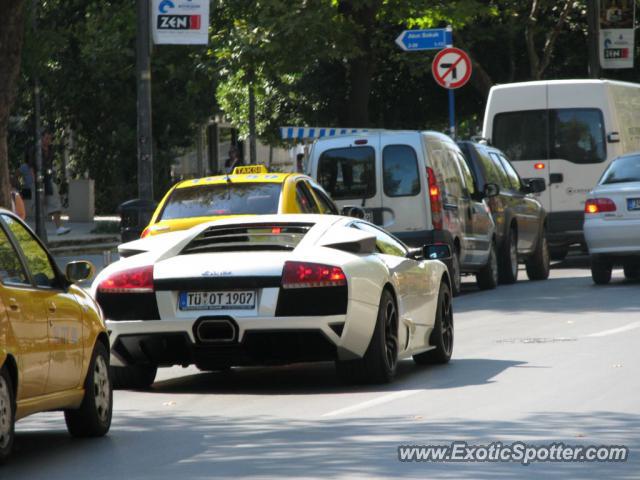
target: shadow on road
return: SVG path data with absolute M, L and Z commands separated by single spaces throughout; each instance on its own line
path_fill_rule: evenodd
M 640 296 L 639 292 L 640 282 L 625 281 L 619 275 L 608 285 L 595 285 L 590 276 L 562 277 L 555 277 L 542 281 L 533 281 L 523 280 L 511 285 L 500 285 L 497 289 L 490 291 L 483 291 L 481 295 L 475 295 L 474 292 L 481 292 L 472 284 L 465 284 L 462 295 L 454 299 L 454 309 L 456 313 L 488 310 L 497 311 L 501 314 L 518 313 L 534 314 L 538 312 L 544 313 L 563 312 L 578 314 L 619 311 L 640 311 Z
M 390 384 L 357 386 L 341 383 L 336 374 L 333 363 L 311 364 L 300 364 L 281 367 L 237 368 L 223 372 L 209 372 L 170 379 L 156 382 L 152 388 L 153 392 L 179 394 L 202 394 L 287 395 L 324 394 L 370 392 L 391 392 L 410 389 L 422 389 L 431 390 L 455 388 L 491 383 L 493 378 L 508 369 L 525 365 L 525 362 L 487 359 L 465 359 L 452 359 L 449 364 L 436 366 L 417 366 L 412 360 L 399 362 L 396 380 Z
M 532 414 L 517 420 L 430 420 L 428 404 L 424 406 L 424 415 L 412 417 L 397 413 L 388 417 L 297 420 L 270 417 L 232 418 L 217 415 L 187 416 L 174 411 L 161 416 L 130 411 L 119 412 L 109 437 L 95 440 L 72 440 L 62 429 L 63 423 L 59 416 L 45 415 L 36 427 L 47 431 L 17 432 L 14 457 L 1 469 L 3 480 L 24 479 L 141 479 L 268 478 L 440 478 L 463 479 L 534 478 L 610 478 L 635 479 L 640 468 L 638 458 L 632 454 L 640 445 L 640 419 L 638 415 L 607 411 Z M 562 442 L 566 445 L 626 445 L 633 451 L 627 463 L 542 463 L 526 466 L 515 463 L 400 463 L 397 459 L 397 446 L 410 444 L 429 445 L 447 444 L 455 440 L 484 445 L 497 441 L 507 444 L 519 440 L 545 444 Z M 461 409 L 473 406 L 460 404 Z

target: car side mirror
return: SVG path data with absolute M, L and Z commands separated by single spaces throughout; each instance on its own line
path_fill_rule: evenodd
M 447 244 L 440 243 L 438 244 L 431 244 L 423 246 L 423 255 L 425 259 L 430 260 L 445 260 L 451 257 L 451 247 Z
M 484 197 L 488 198 L 497 196 L 500 192 L 500 186 L 494 183 L 488 183 L 485 185 L 484 192 Z
M 524 190 L 528 193 L 538 193 L 542 192 L 546 190 L 546 183 L 544 179 L 537 177 L 525 179 L 523 181 L 525 188 Z
M 405 256 L 407 258 L 419 261 L 424 259 L 424 249 L 422 248 L 409 248 Z
M 95 268 L 91 262 L 85 261 L 72 261 L 66 265 L 66 274 L 67 278 L 70 282 L 75 283 L 92 278 L 95 272 Z
M 345 216 L 361 219 L 365 219 L 365 212 L 363 208 L 356 206 L 346 206 L 342 208 L 342 215 Z

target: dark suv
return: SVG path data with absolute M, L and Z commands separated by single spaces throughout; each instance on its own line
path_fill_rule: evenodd
M 458 143 L 472 172 L 476 186 L 476 191 L 485 196 L 495 223 L 495 230 L 498 253 L 499 281 L 504 284 L 515 283 L 518 275 L 518 261 L 524 261 L 529 280 L 542 280 L 549 277 L 550 258 L 546 236 L 546 212 L 534 194 L 546 190 L 545 180 L 541 178 L 521 179 L 515 170 L 501 151 L 487 145 L 469 141 L 462 141 Z

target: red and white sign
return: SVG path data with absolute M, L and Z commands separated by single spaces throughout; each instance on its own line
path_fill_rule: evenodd
M 472 72 L 472 67 L 470 58 L 465 52 L 457 48 L 452 47 L 448 47 L 438 52 L 435 57 L 432 66 L 432 71 L 434 78 L 439 85 L 448 89 L 455 89 L 461 87 L 466 84 L 470 77 Z

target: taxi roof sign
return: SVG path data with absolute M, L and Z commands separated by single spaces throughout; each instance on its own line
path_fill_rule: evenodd
M 234 168 L 232 174 L 264 174 L 269 173 L 267 167 L 261 164 L 259 165 L 253 165 L 239 166 Z

